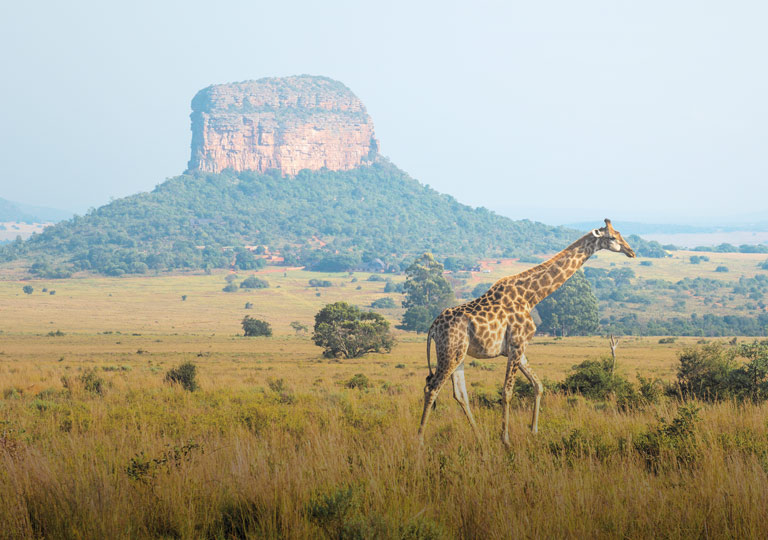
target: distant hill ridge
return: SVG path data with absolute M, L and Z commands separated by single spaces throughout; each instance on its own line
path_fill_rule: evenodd
M 387 161 L 383 160 L 348 171 L 303 171 L 294 177 L 285 177 L 274 171 L 265 175 L 252 171 L 189 174 L 169 179 L 151 192 L 123 198 L 81 216 L 49 228 L 22 244 L 5 247 L 1 253 L 5 261 L 22 257 L 42 261 L 37 269 L 58 274 L 87 269 L 112 275 L 184 268 L 223 268 L 232 265 L 238 246 L 263 246 L 286 257 L 286 263 L 314 266 L 323 260 L 336 262 L 324 268 L 341 270 L 376 257 L 395 265 L 427 250 L 439 256 L 488 257 L 508 257 L 559 250 L 580 235 L 577 231 L 526 221 L 514 221 L 482 208 L 474 209 L 424 186 Z

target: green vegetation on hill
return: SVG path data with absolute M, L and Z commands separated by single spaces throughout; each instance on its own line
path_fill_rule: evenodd
M 428 251 L 442 257 L 512 257 L 526 254 L 558 251 L 580 235 L 577 231 L 526 221 L 514 221 L 482 208 L 473 209 L 414 180 L 392 164 L 382 160 L 372 165 L 345 171 L 302 171 L 295 177 L 282 177 L 277 170 L 263 175 L 252 171 L 188 174 L 169 179 L 151 192 L 126 197 L 52 227 L 22 243 L 13 243 L 0 249 L 0 262 L 22 258 L 36 264 L 36 274 L 42 277 L 53 277 L 73 271 L 89 270 L 110 275 L 177 269 L 223 268 L 235 264 L 236 247 L 258 245 L 282 253 L 287 264 L 300 264 L 327 271 L 348 269 L 358 264 L 378 258 L 402 270 L 415 255 Z

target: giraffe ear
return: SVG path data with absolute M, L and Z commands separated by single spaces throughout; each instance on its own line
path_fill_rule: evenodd
M 591 233 L 594 237 L 599 238 L 603 236 L 603 234 L 597 229 L 593 229 L 591 232 Z

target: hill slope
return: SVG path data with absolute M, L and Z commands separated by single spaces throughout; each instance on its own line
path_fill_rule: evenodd
M 276 171 L 263 174 L 251 171 L 214 173 L 193 173 L 169 179 L 150 193 L 143 193 L 120 199 L 87 214 L 53 226 L 24 242 L 4 247 L 0 255 L 4 261 L 26 258 L 36 273 L 53 276 L 79 270 L 91 270 L 112 275 L 179 268 L 227 267 L 233 263 L 236 247 L 262 245 L 285 256 L 288 263 L 316 265 L 324 259 L 333 261 L 337 269 L 354 266 L 358 261 L 378 258 L 397 264 L 427 250 L 439 256 L 489 257 L 514 256 L 559 250 L 580 234 L 576 231 L 525 221 L 514 221 L 481 208 L 474 209 L 420 184 L 395 166 L 379 158 L 375 164 L 346 171 L 302 171 L 294 177 L 285 177 Z

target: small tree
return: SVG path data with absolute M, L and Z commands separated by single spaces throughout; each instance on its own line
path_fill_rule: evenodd
M 344 302 L 338 302 L 325 306 L 315 317 L 313 340 L 315 344 L 324 348 L 324 355 L 328 357 L 337 357 L 354 358 L 359 357 L 369 352 L 390 352 L 394 343 L 394 339 L 390 332 L 389 323 L 382 315 L 372 312 L 366 312 Z
M 268 322 L 254 318 L 248 315 L 246 315 L 241 323 L 246 337 L 272 336 L 272 331 L 271 326 Z
M 255 289 L 268 288 L 270 284 L 265 280 L 261 279 L 254 276 L 250 276 L 241 282 L 240 287 L 241 288 Z
M 425 253 L 406 269 L 407 278 L 404 287 L 405 299 L 402 304 L 406 311 L 403 317 L 402 328 L 419 332 L 427 332 L 432 321 L 442 310 L 451 305 L 454 299 L 454 295 L 450 285 L 443 275 L 443 265 L 438 262 L 431 253 Z M 426 315 L 421 308 L 426 308 Z
M 582 271 L 578 271 L 556 291 L 537 305 L 537 311 L 542 321 L 539 330 L 555 333 L 559 332 L 563 335 L 585 335 L 595 332 L 599 325 L 597 300 L 588 281 Z
M 22 289 L 24 293 L 30 295 L 32 294 L 34 290 L 32 286 L 28 285 L 24 285 Z

